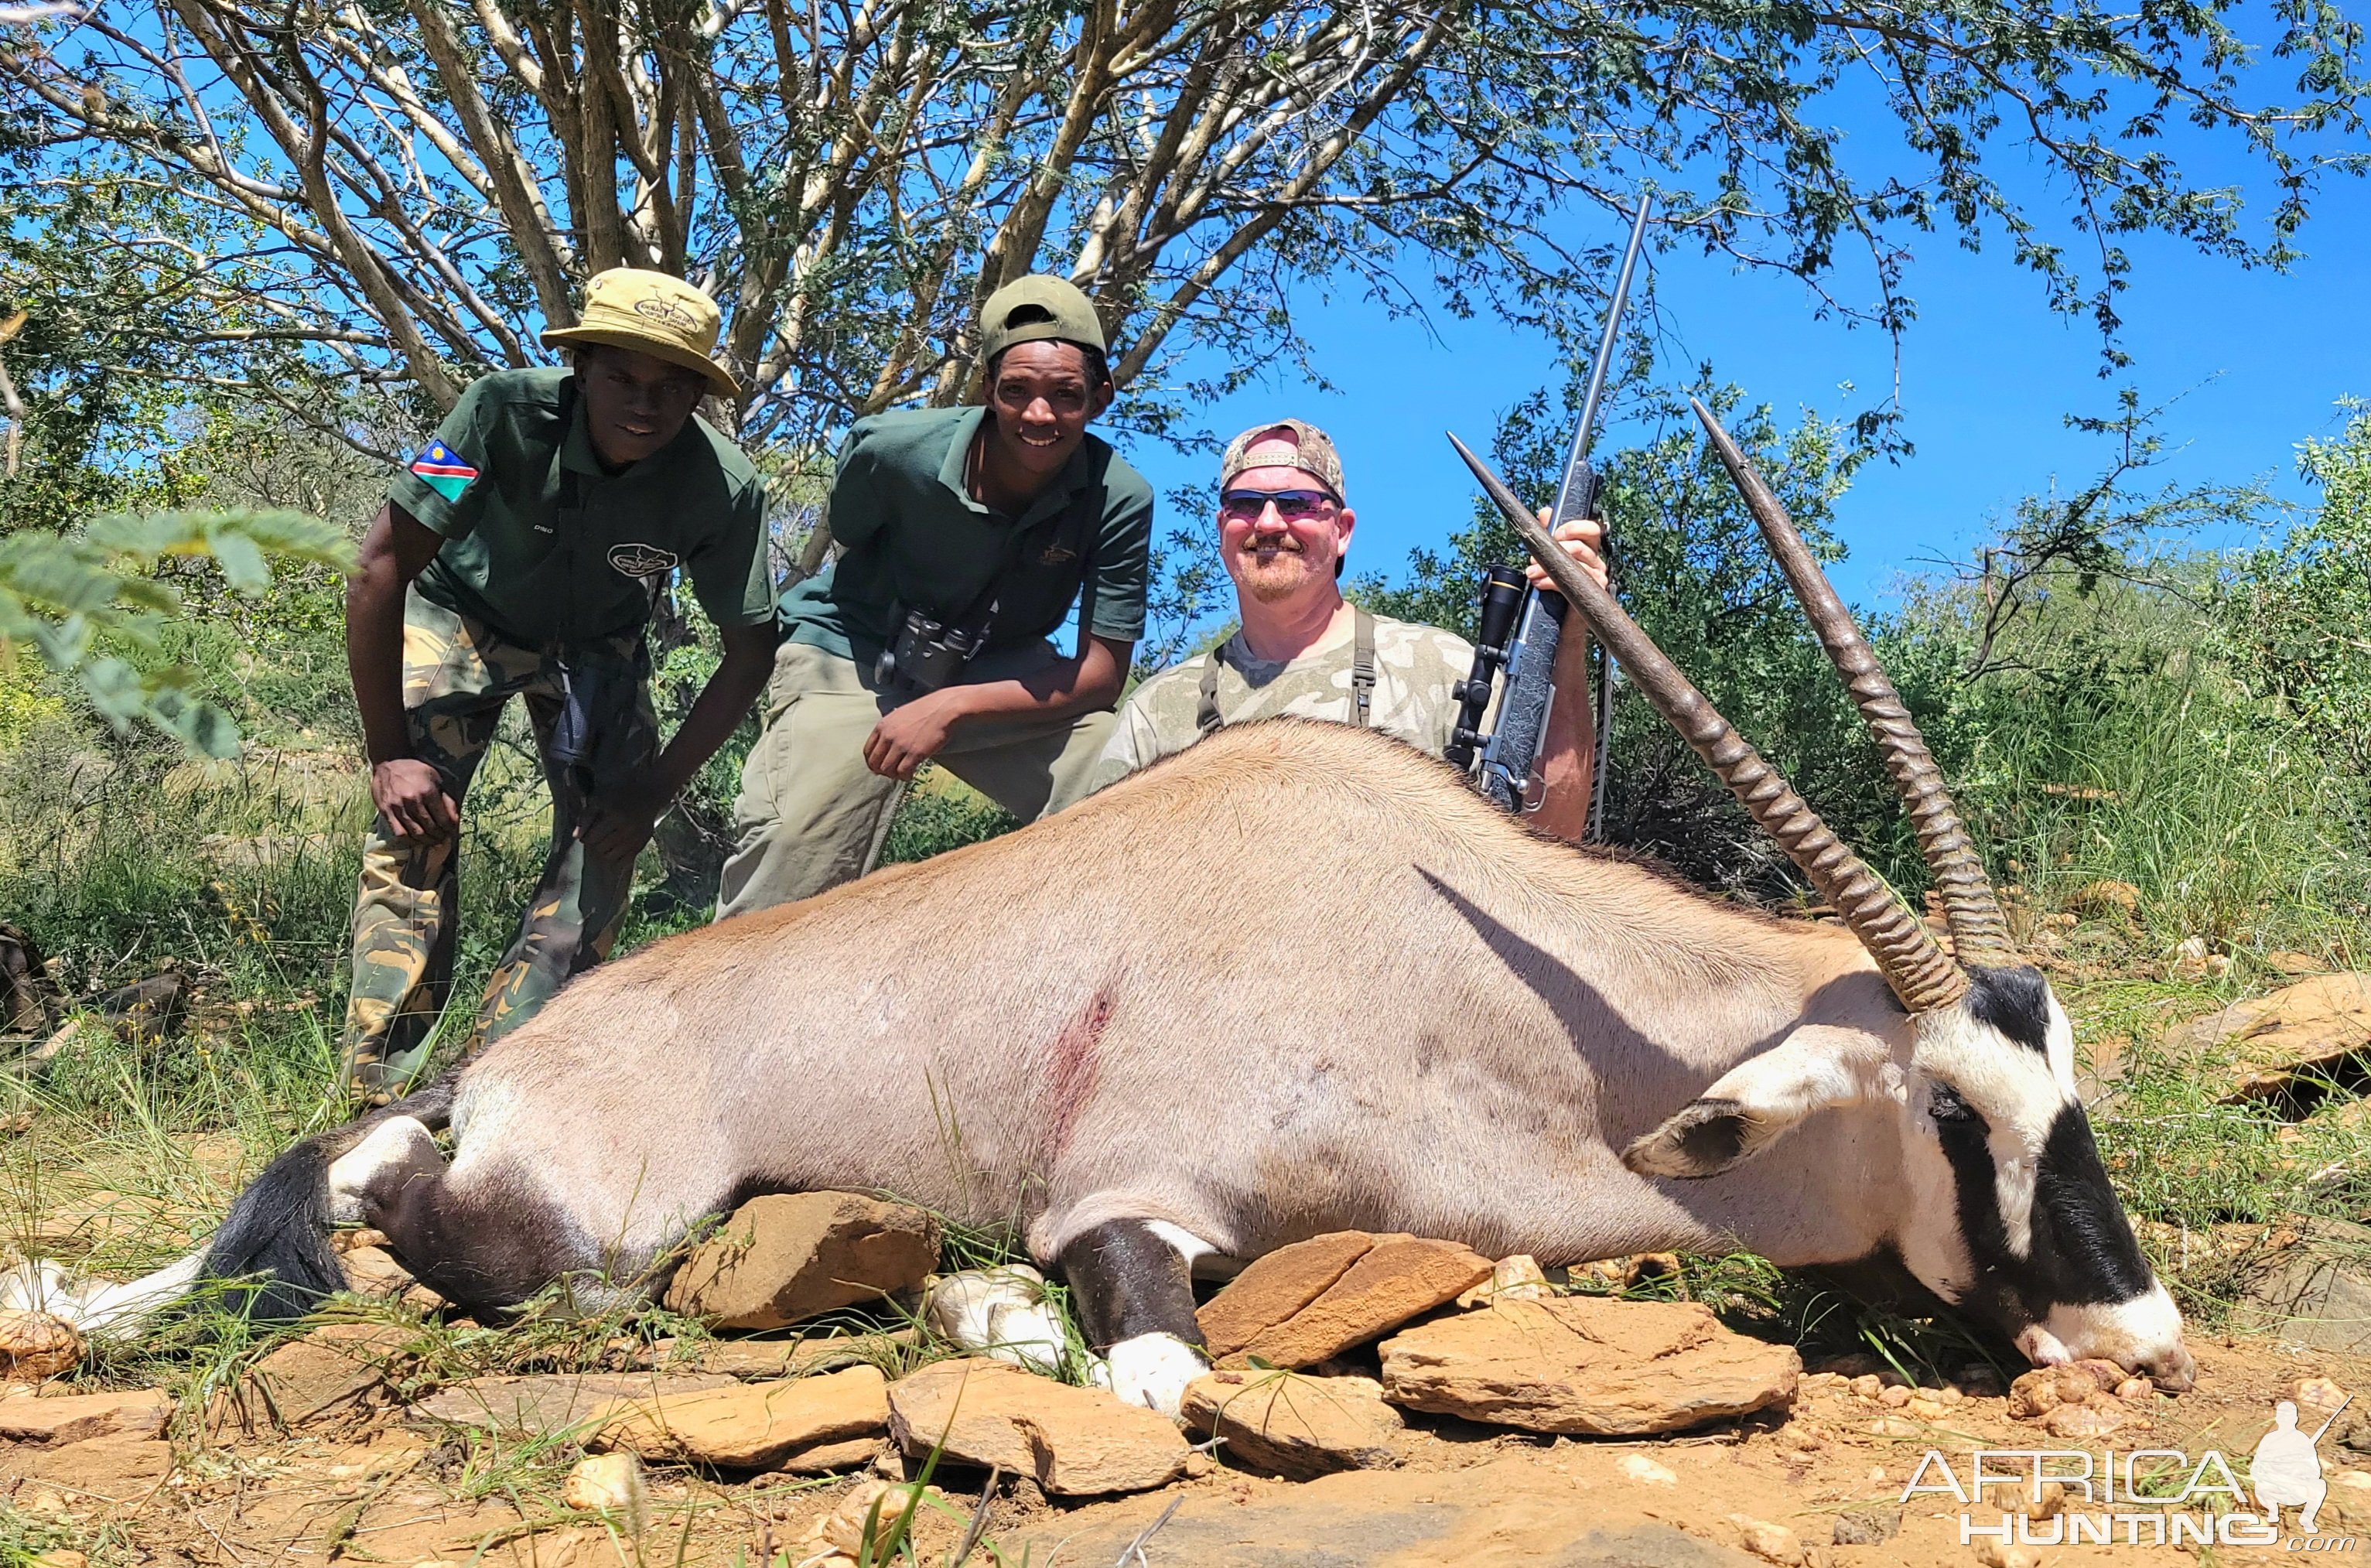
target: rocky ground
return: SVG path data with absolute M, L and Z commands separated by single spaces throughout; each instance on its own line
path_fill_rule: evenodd
M 347 1252 L 354 1284 L 381 1298 L 178 1389 L 96 1388 L 80 1343 L 32 1314 L 0 1319 L 17 1381 L 0 1398 L 1 1557 L 9 1562 L 643 1564 L 661 1562 L 845 1568 L 865 1561 L 868 1514 L 893 1518 L 930 1466 L 912 1527 L 913 1562 L 953 1562 L 976 1525 L 973 1563 L 1121 1563 L 1198 1565 L 1459 1564 L 2074 1564 L 2169 1558 L 2173 1547 L 1962 1543 L 1954 1497 L 1902 1495 L 1930 1449 L 1968 1477 L 1973 1449 L 2221 1451 L 2240 1473 L 2283 1397 L 2324 1435 L 2324 1540 L 2371 1530 L 2371 1423 L 2342 1402 L 2371 1362 L 2267 1339 L 2197 1343 L 2198 1387 L 2173 1398 L 2096 1364 L 2002 1382 L 1988 1366 L 1915 1386 L 1871 1359 L 1802 1366 L 1792 1347 L 1728 1329 L 1703 1305 L 1586 1293 L 1613 1271 L 1551 1285 L 1525 1260 L 1487 1261 L 1451 1243 L 1346 1232 L 1271 1255 L 1210 1297 L 1202 1319 L 1220 1367 L 1186 1390 L 1184 1424 L 985 1355 L 949 1356 L 927 1304 L 904 1329 L 803 1334 L 776 1325 L 865 1290 L 911 1293 L 938 1256 L 923 1216 L 846 1194 L 813 1194 L 736 1215 L 688 1265 L 672 1304 L 689 1317 L 752 1322 L 762 1334 L 612 1339 L 567 1369 L 488 1375 L 462 1364 L 436 1309 L 364 1235 Z M 2025 1515 L 2024 1537 L 2049 1539 L 2080 1498 L 2008 1488 L 1971 1507 L 1979 1523 Z M 2284 1553 L 2284 1548 L 2213 1547 L 2209 1562 Z
M 844 1408 L 804 1452 L 760 1456 L 766 1470 L 666 1459 L 608 1461 L 630 1479 L 601 1492 L 597 1473 L 573 1490 L 606 1513 L 568 1506 L 570 1464 L 585 1412 L 623 1396 L 658 1409 L 710 1395 L 711 1423 L 687 1422 L 693 1440 L 763 1437 L 765 1396 L 783 1383 L 686 1371 L 545 1375 L 404 1406 L 376 1397 L 399 1355 L 380 1325 L 316 1331 L 257 1379 L 275 1389 L 286 1423 L 172 1410 L 156 1393 L 18 1394 L 0 1401 L 0 1435 L 17 1531 L 66 1563 L 76 1550 L 104 1561 L 223 1563 L 303 1562 L 594 1564 L 643 1561 L 758 1563 L 770 1544 L 783 1562 L 839 1568 L 829 1524 L 846 1544 L 882 1477 L 915 1468 L 886 1437 L 889 1384 L 869 1365 L 801 1379 Z M 1881 1563 L 1960 1564 L 2015 1560 L 1959 1543 L 1957 1503 L 1930 1494 L 1903 1507 L 1901 1493 L 1927 1448 L 1943 1450 L 1961 1472 L 1973 1447 L 2098 1449 L 2105 1439 L 2048 1437 L 2000 1392 L 1916 1394 L 1827 1371 L 1803 1376 L 1791 1400 L 1750 1417 L 1650 1438 L 1553 1436 L 1399 1411 L 1337 1451 L 1360 1467 L 1292 1481 L 1220 1444 L 1214 1458 L 1103 1397 L 1002 1367 L 1001 1377 L 1038 1387 L 979 1401 L 977 1424 L 1026 1411 L 1035 1429 L 1004 1453 L 1028 1469 L 998 1483 L 986 1531 L 1002 1561 L 1109 1564 L 1144 1530 L 1149 1562 L 1210 1565 Z M 2146 1395 L 2115 1444 L 2245 1456 L 2269 1424 L 2273 1401 L 2310 1376 L 2354 1387 L 2371 1367 L 2266 1346 L 2204 1343 L 2198 1389 L 2177 1399 Z M 943 1462 L 916 1531 L 922 1562 L 943 1562 L 964 1533 L 987 1480 L 980 1469 Z M 2327 1439 L 2325 1532 L 2371 1532 L 2371 1470 Z M 1279 1401 L 1319 1415 L 1275 1424 L 1326 1428 L 1330 1406 L 1392 1408 L 1338 1375 L 1295 1378 Z M 2025 1561 L 2066 1564 L 2150 1560 L 2173 1551 L 2120 1544 L 2034 1549 Z M 1175 1477 L 1120 1495 L 1050 1493 L 1046 1483 L 1135 1486 L 1173 1470 Z M 924 1373 L 943 1384 L 989 1364 L 953 1362 Z

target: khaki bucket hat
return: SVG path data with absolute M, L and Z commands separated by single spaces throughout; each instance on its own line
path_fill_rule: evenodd
M 721 317 L 717 306 L 700 290 L 676 277 L 647 270 L 617 267 L 596 275 L 588 282 L 578 326 L 544 330 L 540 339 L 545 346 L 599 344 L 636 351 L 700 372 L 719 395 L 738 400 L 742 390 L 734 376 L 711 357 L 720 331 Z

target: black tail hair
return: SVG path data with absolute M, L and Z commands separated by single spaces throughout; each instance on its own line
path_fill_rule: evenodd
M 448 1124 L 458 1070 L 457 1066 L 413 1095 L 333 1129 L 302 1140 L 279 1156 L 238 1196 L 208 1243 L 202 1271 L 203 1279 L 233 1284 L 225 1300 L 256 1321 L 283 1322 L 303 1318 L 330 1295 L 345 1287 L 345 1278 L 329 1239 L 332 1230 L 328 1204 L 327 1174 L 334 1160 L 359 1144 L 373 1128 L 396 1116 L 412 1116 L 436 1131 Z

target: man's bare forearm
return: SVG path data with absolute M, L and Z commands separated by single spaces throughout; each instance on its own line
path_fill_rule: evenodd
M 1554 695 L 1539 765 L 1544 788 L 1540 808 L 1528 818 L 1539 830 L 1577 844 L 1585 837 L 1593 788 L 1595 726 L 1588 673 L 1589 639 L 1586 623 L 1577 611 L 1567 607 L 1553 671 Z
M 1122 689 L 1134 644 L 1091 636 L 1080 656 L 1058 662 L 1024 677 L 943 688 L 950 701 L 958 705 L 958 719 L 1033 715 L 1057 719 L 1114 706 Z
M 345 608 L 349 674 L 364 732 L 366 756 L 374 764 L 411 756 L 411 748 L 402 699 L 403 609 L 407 587 L 435 550 L 432 542 L 422 556 L 421 536 L 434 542 L 435 536 L 392 505 L 384 506 L 366 533 L 357 571 L 348 582 Z

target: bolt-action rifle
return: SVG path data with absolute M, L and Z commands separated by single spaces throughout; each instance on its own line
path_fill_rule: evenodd
M 1478 642 L 1472 672 L 1453 690 L 1461 705 L 1447 759 L 1460 767 L 1473 767 L 1475 746 L 1482 748 L 1477 785 L 1486 796 L 1511 812 L 1536 809 L 1538 801 L 1527 800 L 1554 694 L 1553 676 L 1566 601 L 1545 589 L 1525 594 L 1525 573 L 1518 568 L 1494 563 L 1483 574 Z M 1648 217 L 1649 200 L 1642 195 L 1602 328 L 1600 344 L 1549 523 L 1550 531 L 1567 521 L 1598 516 L 1600 478 L 1589 459 L 1604 384 L 1617 347 L 1620 327 Z M 1594 826 L 1602 797 L 1605 731 L 1613 670 L 1609 658 L 1600 683 L 1598 740 L 1590 822 Z M 1499 671 L 1504 671 L 1504 689 L 1495 729 L 1487 736 L 1478 731 Z

